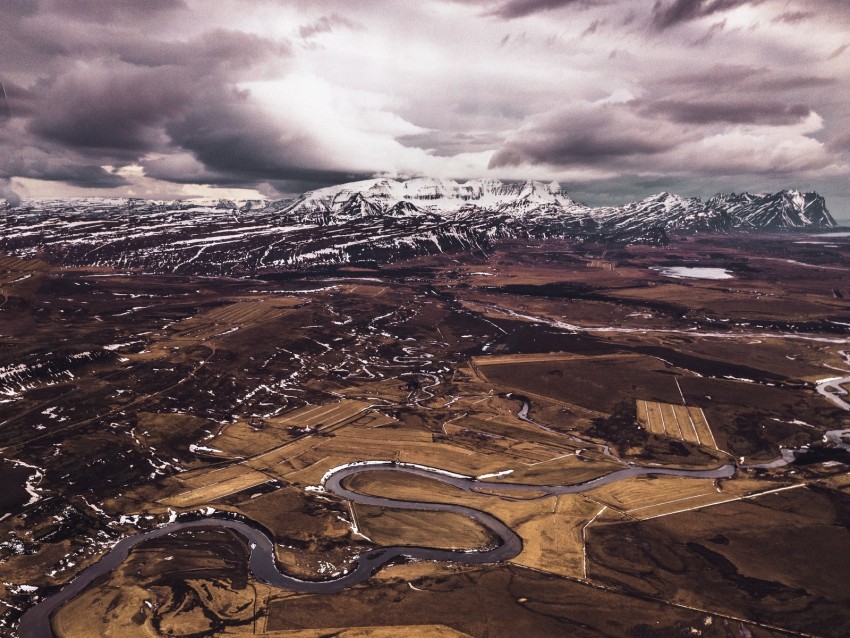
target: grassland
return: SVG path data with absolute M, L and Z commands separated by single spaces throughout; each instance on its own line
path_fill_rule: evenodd
M 362 534 L 376 544 L 385 546 L 400 545 L 425 546 L 457 550 L 472 550 L 491 546 L 498 541 L 487 530 L 466 517 L 450 512 L 424 512 L 395 510 L 359 504 L 352 505 L 353 521 Z
M 628 395 L 670 402 L 675 401 L 679 395 L 675 382 L 666 373 L 666 364 L 651 357 L 638 355 L 563 356 L 557 354 L 551 357 L 532 356 L 530 361 L 523 357 L 518 360 L 502 361 L 488 365 L 484 357 L 476 358 L 475 363 L 488 381 L 524 394 L 542 396 L 593 411 L 597 416 L 602 413 L 610 413 L 622 398 L 622 394 L 611 392 L 612 387 L 625 388 Z
M 590 575 L 623 585 L 629 590 L 670 599 L 685 605 L 710 607 L 728 614 L 757 620 L 794 631 L 827 636 L 841 635 L 846 597 L 842 579 L 848 568 L 846 548 L 850 542 L 846 527 L 847 496 L 826 491 L 803 489 L 790 490 L 636 523 L 595 526 L 589 535 Z M 822 551 L 828 551 L 834 559 L 828 567 L 817 562 Z M 710 588 L 695 587 L 688 574 L 700 572 L 700 583 L 711 584 Z M 624 532 L 635 540 L 625 545 L 619 540 Z

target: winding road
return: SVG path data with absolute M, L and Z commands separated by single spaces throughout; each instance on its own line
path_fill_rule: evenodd
M 586 482 L 568 485 L 531 485 L 480 480 L 425 466 L 377 461 L 347 464 L 331 470 L 323 477 L 323 489 L 356 503 L 406 510 L 454 512 L 471 518 L 490 530 L 500 541 L 496 547 L 477 550 L 460 551 L 408 546 L 391 546 L 374 549 L 358 555 L 354 569 L 334 579 L 317 581 L 302 580 L 280 572 L 275 559 L 274 543 L 265 532 L 241 521 L 229 519 L 205 518 L 189 522 L 174 522 L 159 528 L 122 539 L 101 560 L 87 568 L 61 590 L 26 611 L 21 618 L 18 630 L 20 638 L 53 638 L 50 616 L 64 604 L 82 592 L 99 576 L 109 573 L 123 562 L 134 547 L 145 541 L 189 529 L 215 527 L 233 530 L 243 537 L 250 546 L 249 570 L 256 579 L 273 586 L 301 593 L 334 593 L 368 580 L 378 570 L 392 561 L 401 558 L 431 561 L 447 561 L 471 564 L 497 563 L 514 557 L 522 551 L 522 540 L 514 531 L 493 515 L 462 505 L 399 500 L 354 492 L 343 485 L 346 479 L 365 472 L 386 471 L 404 472 L 449 484 L 466 492 L 482 489 L 497 489 L 501 492 L 530 492 L 547 495 L 574 494 L 632 477 L 646 475 L 671 475 L 698 478 L 729 478 L 735 473 L 735 467 L 728 465 L 711 470 L 685 470 L 633 465 Z

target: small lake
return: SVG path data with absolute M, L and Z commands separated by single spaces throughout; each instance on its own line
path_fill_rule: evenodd
M 733 279 L 733 274 L 726 269 L 713 267 L 692 267 L 676 266 L 674 267 L 666 267 L 652 268 L 665 276 L 677 278 L 685 278 L 715 280 Z

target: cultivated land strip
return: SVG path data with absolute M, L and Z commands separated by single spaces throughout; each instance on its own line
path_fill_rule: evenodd
M 702 408 L 637 399 L 636 404 L 638 422 L 647 430 L 654 434 L 718 449 L 715 439 Z

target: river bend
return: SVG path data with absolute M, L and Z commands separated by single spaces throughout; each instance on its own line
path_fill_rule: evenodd
M 607 484 L 641 475 L 669 475 L 699 478 L 728 478 L 734 474 L 734 466 L 728 465 L 712 470 L 685 470 L 633 465 L 589 481 L 568 485 L 531 485 L 480 480 L 423 466 L 388 462 L 363 462 L 343 465 L 328 472 L 323 479 L 323 489 L 356 503 L 396 509 L 451 512 L 466 516 L 486 527 L 499 541 L 497 547 L 463 551 L 410 546 L 389 546 L 367 551 L 359 555 L 352 570 L 334 579 L 313 581 L 299 579 L 281 572 L 276 563 L 273 540 L 263 531 L 239 520 L 212 518 L 205 518 L 188 522 L 174 522 L 153 530 L 123 538 L 99 561 L 84 570 L 62 589 L 26 611 L 20 619 L 19 634 L 21 638 L 53 638 L 50 616 L 64 604 L 85 590 L 94 580 L 119 566 L 135 546 L 145 541 L 188 529 L 216 527 L 230 529 L 242 536 L 251 547 L 249 570 L 256 579 L 273 586 L 301 593 L 335 593 L 365 581 L 387 563 L 400 558 L 430 561 L 446 561 L 470 564 L 498 563 L 515 557 L 522 551 L 522 540 L 515 532 L 497 518 L 487 513 L 462 505 L 401 500 L 361 494 L 345 487 L 343 483 L 347 478 L 364 472 L 385 471 L 404 472 L 447 483 L 467 492 L 484 489 L 496 489 L 500 492 L 533 493 L 551 495 L 580 493 Z

